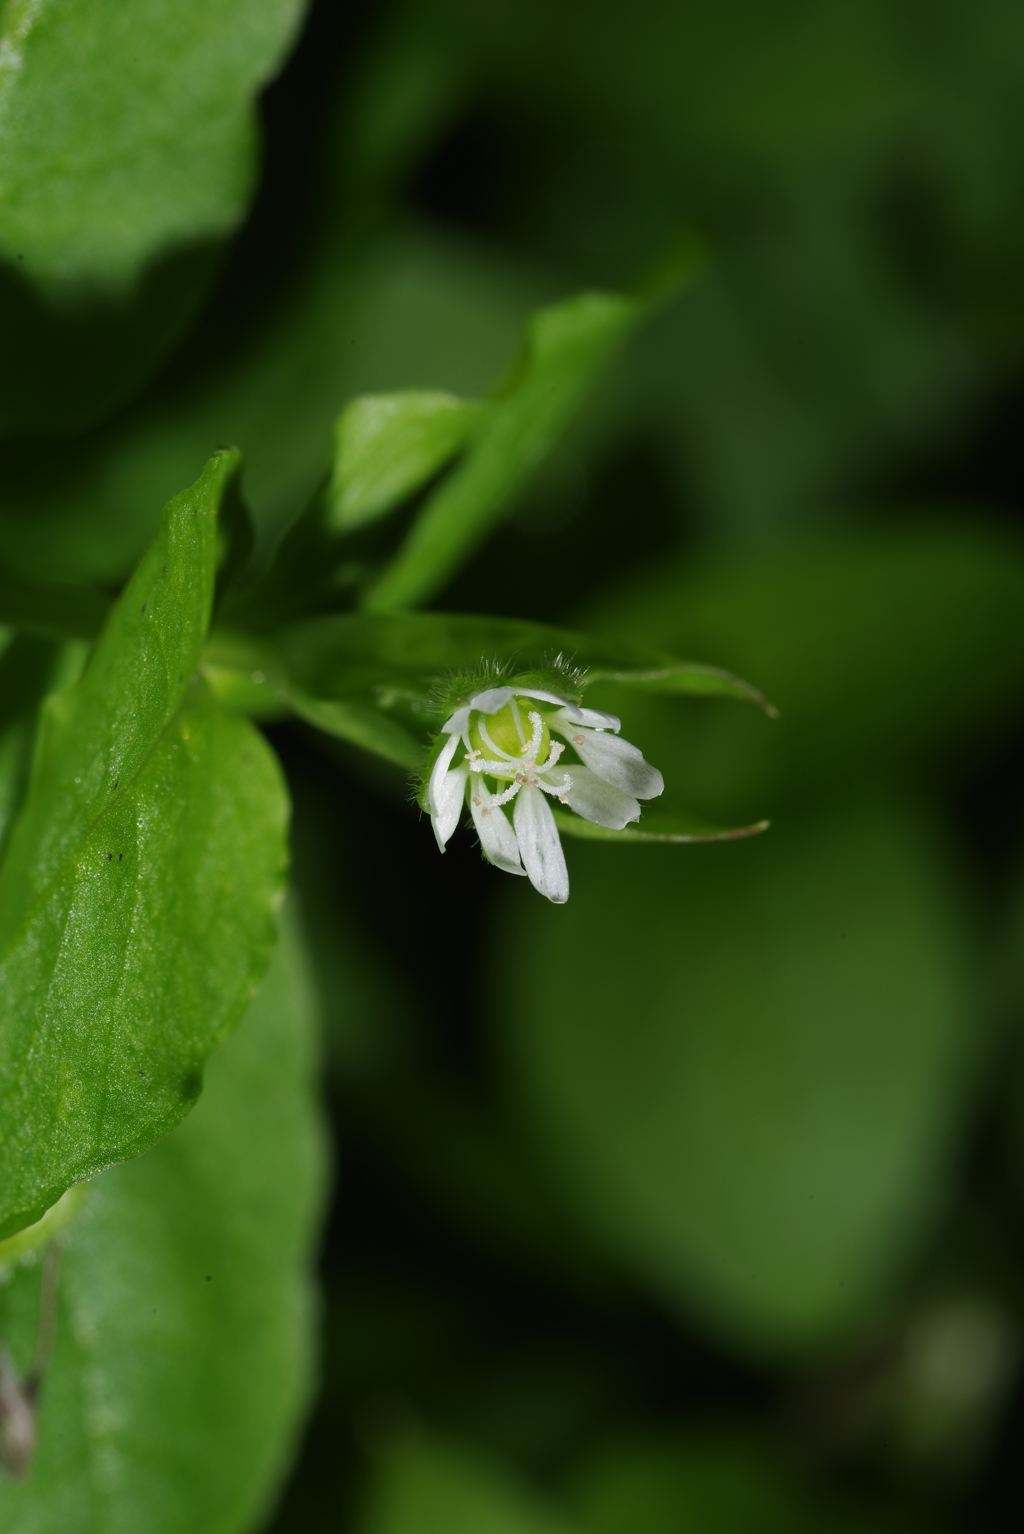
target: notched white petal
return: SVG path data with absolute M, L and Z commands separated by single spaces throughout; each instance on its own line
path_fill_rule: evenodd
M 427 803 L 431 816 L 435 815 L 438 801 L 437 794 L 439 787 L 450 768 L 452 760 L 460 743 L 458 737 L 451 737 L 445 744 L 438 756 L 432 768 L 427 789 Z
M 491 796 L 478 791 L 479 785 L 471 781 L 469 788 L 470 809 L 485 857 L 498 868 L 516 875 L 525 876 L 525 871 L 521 864 L 516 834 L 504 811 L 495 805 Z
M 488 689 L 472 697 L 467 704 L 470 711 L 492 714 L 505 707 L 515 694 L 513 688 L 506 686 Z
M 441 852 L 458 825 L 469 766 L 465 761 L 454 768 L 450 767 L 451 760 L 462 743 L 458 736 L 453 736 L 445 746 L 433 768 L 428 787 L 428 806 L 435 835 Z
M 660 795 L 665 787 L 661 772 L 647 763 L 639 749 L 616 735 L 594 732 L 579 728 L 569 738 L 584 764 L 606 782 L 637 799 L 650 799 Z
M 556 717 L 566 724 L 580 725 L 589 728 L 612 730 L 617 733 L 621 728 L 620 718 L 609 713 L 570 704 L 566 704 Z
M 523 864 L 534 888 L 554 903 L 565 903 L 569 894 L 568 874 L 563 851 L 552 813 L 544 796 L 539 789 L 525 785 L 515 800 L 514 827 Z
M 599 777 L 590 768 L 573 765 L 570 775 L 571 783 L 565 796 L 571 809 L 587 821 L 618 831 L 640 818 L 640 807 L 635 797 Z

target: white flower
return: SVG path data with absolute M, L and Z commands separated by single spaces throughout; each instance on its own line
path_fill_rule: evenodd
M 481 691 L 456 710 L 441 728 L 447 738 L 434 763 L 427 783 L 426 802 L 441 852 L 457 827 L 463 804 L 467 800 L 483 851 L 492 864 L 510 873 L 528 876 L 535 888 L 556 904 L 566 902 L 569 891 L 568 875 L 556 823 L 547 797 L 554 798 L 588 821 L 616 830 L 640 818 L 639 800 L 657 797 L 664 789 L 662 774 L 646 762 L 640 750 L 619 737 L 620 721 L 615 716 L 576 705 L 551 692 L 505 685 Z

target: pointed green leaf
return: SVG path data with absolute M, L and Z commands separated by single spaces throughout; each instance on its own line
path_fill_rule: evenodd
M 688 662 L 673 661 L 665 657 L 662 663 L 616 669 L 598 665 L 588 672 L 584 686 L 604 681 L 638 687 L 648 691 L 694 696 L 721 696 L 752 703 L 772 718 L 778 718 L 778 709 L 761 692 L 750 684 L 720 668 Z
M 646 308 L 640 300 L 616 294 L 586 293 L 537 312 L 529 322 L 523 358 L 511 380 L 497 392 L 466 457 L 428 500 L 401 550 L 368 593 L 365 605 L 370 612 L 383 613 L 419 604 L 432 597 L 509 508 L 518 492 L 557 440 L 596 377 Z
M 560 832 L 580 839 L 629 843 L 674 843 L 678 844 L 736 840 L 758 834 L 768 829 L 770 822 L 763 821 L 740 827 L 718 827 L 698 817 L 650 811 L 644 808 L 640 823 L 616 830 L 592 823 L 577 815 L 554 810 L 554 818 Z
M 423 485 L 459 451 L 480 420 L 482 405 L 444 392 L 410 391 L 390 394 L 361 396 L 348 403 L 335 425 L 335 459 L 328 501 L 328 523 L 338 531 L 348 531 L 381 517 Z
M 284 696 L 299 716 L 328 734 L 358 746 L 399 766 L 414 770 L 421 765 L 424 754 L 423 745 L 407 730 L 393 720 L 380 708 L 358 700 L 321 700 L 307 697 L 298 691 L 290 690 Z
M 261 738 L 245 720 L 224 713 L 194 674 L 208 621 L 215 565 L 217 505 L 237 467 L 237 454 L 214 457 L 197 484 L 169 504 L 160 535 L 118 601 L 78 683 L 46 703 L 34 775 L 0 870 L 0 980 L 6 1005 L 0 1018 L 0 1237 L 32 1221 L 71 1184 L 152 1144 L 183 1116 L 199 1092 L 202 1061 L 242 1012 L 266 964 L 273 937 L 272 915 L 282 887 L 286 804 L 278 767 Z
M 753 702 L 772 713 L 771 705 L 755 689 L 728 674 L 678 661 L 661 653 L 595 639 L 569 631 L 521 620 L 434 613 L 336 614 L 292 625 L 279 636 L 274 649 L 255 641 L 247 651 L 244 636 L 215 635 L 213 654 L 234 657 L 240 673 L 251 672 L 249 662 L 278 671 L 279 690 L 306 719 L 351 740 L 355 729 L 367 737 L 357 742 L 410 766 L 409 741 L 423 742 L 437 722 L 437 695 L 454 675 L 479 674 L 483 668 L 504 668 L 510 676 L 549 667 L 559 655 L 574 667 L 591 667 L 580 685 L 614 678 L 647 690 L 710 694 Z M 376 710 L 387 722 L 387 749 L 370 743 L 368 710 Z M 361 713 L 350 723 L 330 708 L 322 712 L 322 721 L 313 715 L 330 699 Z M 404 745 L 395 732 L 400 726 L 406 738 Z
M 287 924 L 267 978 L 235 1035 L 210 1064 L 202 1100 L 187 1122 L 141 1158 L 106 1172 L 89 1187 L 84 1210 L 64 1238 L 55 1352 L 42 1395 L 37 1459 L 30 1477 L 19 1484 L 0 1476 L 0 1525 L 7 1534 L 243 1534 L 257 1526 L 288 1462 L 310 1381 L 313 1306 L 308 1266 L 325 1173 L 323 1143 L 313 1096 L 314 1020 L 303 956 Z M 40 1269 L 24 1265 L 0 1280 L 0 1335 L 24 1372 L 32 1353 Z

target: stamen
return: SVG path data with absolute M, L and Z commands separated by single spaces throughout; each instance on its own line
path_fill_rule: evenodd
M 511 758 L 503 761 L 494 761 L 483 759 L 471 762 L 470 771 L 474 773 L 488 773 L 494 775 L 507 776 L 511 763 Z
M 548 784 L 539 779 L 533 779 L 533 785 L 545 792 L 559 798 L 561 802 L 567 802 L 562 796 L 568 793 L 572 785 L 572 780 L 570 774 L 565 774 L 560 784 L 554 785 Z
M 581 734 L 577 734 L 572 737 L 572 743 L 578 746 L 585 743 L 585 736 Z
M 546 761 L 542 764 L 537 764 L 537 771 L 548 771 L 555 765 L 566 748 L 563 742 L 549 742 L 549 753 Z
M 529 743 L 524 743 L 520 755 L 527 755 L 535 759 L 539 752 L 543 733 L 543 721 L 539 712 L 529 711 L 529 720 L 533 728 L 532 736 Z
M 518 782 L 514 782 L 510 787 L 500 794 L 492 796 L 489 801 L 490 807 L 495 808 L 511 801 L 518 793 L 522 785 Z

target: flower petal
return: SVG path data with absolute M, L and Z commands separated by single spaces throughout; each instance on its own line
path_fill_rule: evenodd
M 469 710 L 488 714 L 492 714 L 505 707 L 514 695 L 514 689 L 509 685 L 485 690 L 470 699 L 467 706 Z
M 621 830 L 629 823 L 639 821 L 640 807 L 635 797 L 601 778 L 587 767 L 579 767 L 574 764 L 569 771 L 571 785 L 565 796 L 572 810 L 588 821 L 615 830 Z
M 449 767 L 452 759 L 462 742 L 458 736 L 451 736 L 439 755 L 430 775 L 427 798 L 433 827 L 438 844 L 442 852 L 458 824 L 465 784 L 469 771 L 468 762 L 453 768 Z
M 521 864 L 516 834 L 503 809 L 488 804 L 489 796 L 478 791 L 477 785 L 471 783 L 469 797 L 471 814 L 480 839 L 482 849 L 488 860 L 498 868 L 516 875 L 526 875 Z
M 569 894 L 569 880 L 563 852 L 553 815 L 542 792 L 536 788 L 524 786 L 514 801 L 514 826 L 519 849 L 526 872 L 535 889 L 554 903 L 565 903 Z
M 621 728 L 621 720 L 616 716 L 596 710 L 568 704 L 562 708 L 558 717 L 570 723 L 591 728 L 612 730 L 617 733 Z
M 646 762 L 640 750 L 619 736 L 577 728 L 569 738 L 582 761 L 601 779 L 637 799 L 648 799 L 659 796 L 665 787 L 662 773 Z

